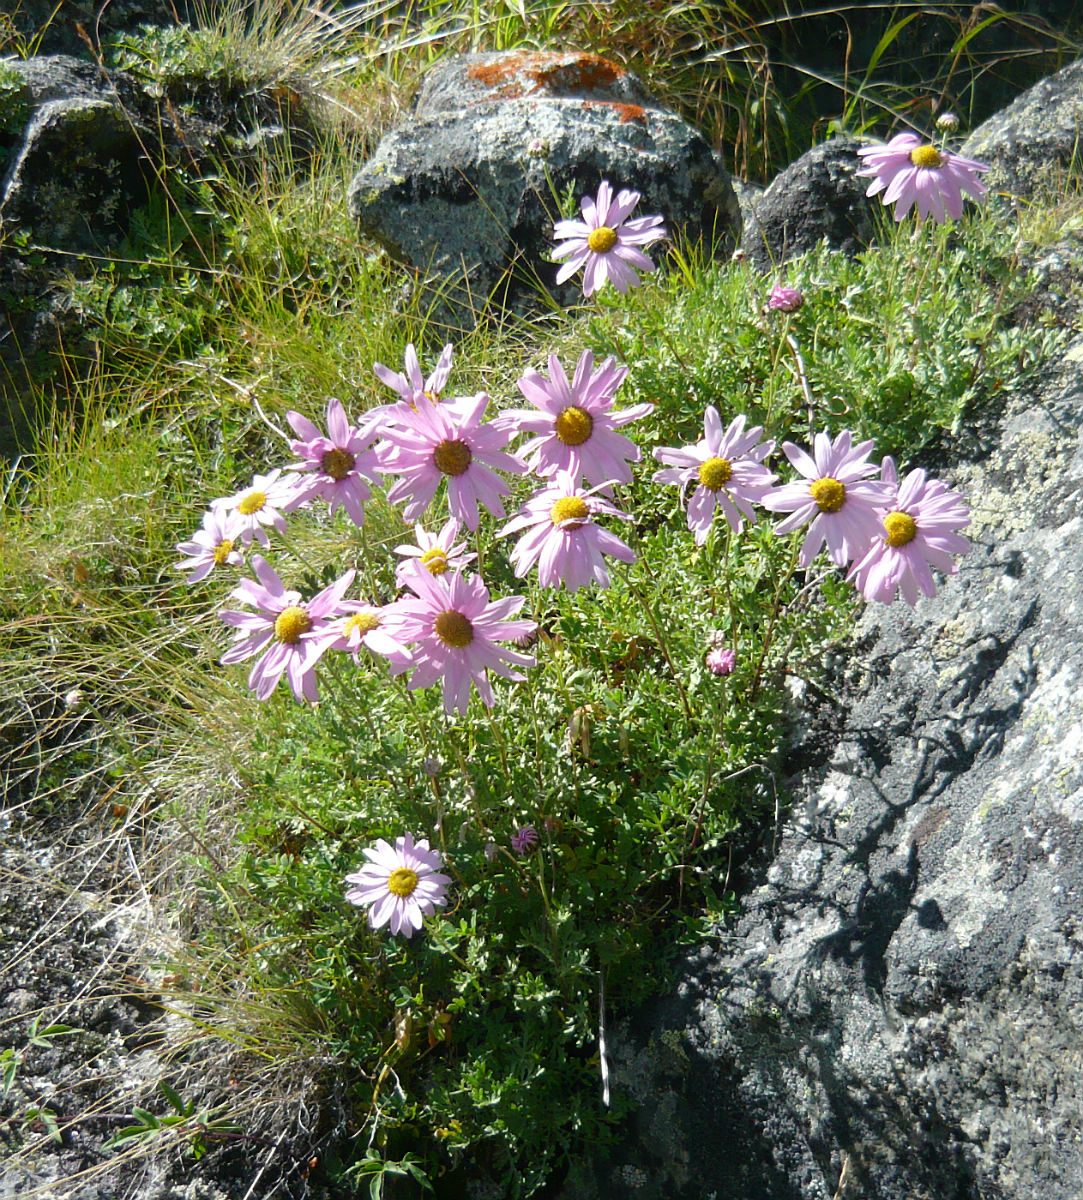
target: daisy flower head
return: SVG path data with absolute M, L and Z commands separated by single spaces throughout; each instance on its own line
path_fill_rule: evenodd
M 538 832 L 532 825 L 525 825 L 517 829 L 510 839 L 513 850 L 520 855 L 526 855 L 538 843 Z
M 957 220 L 962 214 L 964 192 L 978 202 L 986 195 L 987 189 L 976 176 L 989 170 L 989 166 L 923 142 L 913 133 L 896 134 L 886 145 L 862 147 L 857 152 L 866 164 L 856 172 L 859 177 L 872 178 L 866 194 L 872 196 L 882 192 L 881 200 L 886 205 L 895 205 L 894 220 L 900 223 L 915 204 L 919 218 L 931 216 L 938 223 L 943 223 L 948 215 Z
M 952 556 L 964 554 L 970 549 L 970 542 L 958 532 L 969 523 L 970 515 L 961 496 L 942 481 L 928 478 L 922 469 L 912 470 L 899 484 L 893 460 L 887 456 L 882 465 L 882 478 L 890 488 L 881 516 L 882 527 L 867 552 L 855 563 L 847 576 L 868 600 L 891 603 L 899 591 L 910 606 L 916 605 L 919 592 L 930 598 L 935 594 L 935 586 L 930 567 L 935 567 L 946 575 L 957 573 L 958 565 Z
M 610 578 L 603 559 L 604 554 L 630 564 L 635 558 L 634 552 L 612 533 L 595 523 L 594 517 L 602 514 L 628 520 L 632 518 L 595 493 L 598 489 L 582 491 L 569 473 L 561 473 L 547 486 L 530 498 L 519 513 L 499 531 L 502 536 L 526 530 L 511 553 L 511 561 L 517 576 L 524 577 L 537 563 L 541 587 L 559 587 L 562 583 L 570 593 L 594 581 L 602 587 L 610 586 Z
M 639 248 L 666 237 L 666 233 L 659 215 L 628 219 L 642 196 L 637 191 L 621 190 L 614 200 L 611 183 L 602 181 L 595 197 L 585 196 L 581 202 L 582 219 L 557 220 L 552 234 L 559 243 L 552 253 L 556 259 L 567 259 L 556 275 L 558 286 L 584 267 L 583 291 L 586 298 L 610 281 L 621 295 L 641 284 L 636 271 L 647 273 L 655 271 L 655 264 Z
M 295 472 L 293 509 L 302 506 L 318 496 L 328 501 L 331 514 L 341 505 L 356 526 L 362 526 L 364 518 L 363 506 L 371 494 L 367 482 L 375 480 L 376 456 L 369 446 L 375 435 L 375 429 L 371 421 L 364 427 L 352 427 L 341 402 L 333 398 L 328 401 L 326 413 L 327 434 L 323 432 L 307 418 L 295 411 L 287 412 L 287 419 L 299 439 L 290 442 L 292 451 L 302 461 L 288 468 Z
M 736 664 L 736 654 L 732 649 L 720 646 L 716 646 L 708 651 L 705 659 L 705 663 L 709 671 L 715 676 L 727 676 L 733 672 Z
M 456 542 L 461 526 L 460 521 L 453 517 L 448 520 L 437 535 L 430 534 L 419 524 L 414 527 L 417 545 L 400 545 L 394 548 L 395 553 L 406 557 L 407 561 L 400 563 L 396 570 L 396 582 L 400 588 L 407 586 L 406 577 L 410 572 L 413 561 L 417 561 L 433 575 L 443 575 L 449 570 L 459 570 L 476 559 L 476 554 L 465 552 L 466 542 Z
M 525 677 L 512 668 L 534 666 L 534 658 L 497 644 L 533 634 L 538 625 L 531 620 L 513 620 L 525 601 L 520 597 L 490 601 L 488 590 L 478 576 L 434 576 L 419 565 L 413 565 L 408 585 L 416 595 L 397 601 L 400 619 L 398 637 L 414 647 L 415 666 L 408 685 L 411 690 L 441 682 L 445 712 L 466 712 L 472 682 L 489 709 L 495 704 L 488 674 L 490 670 L 505 678 L 520 681 Z
M 779 284 L 775 284 L 770 292 L 767 303 L 768 309 L 787 313 L 796 311 L 804 305 L 804 295 L 798 288 Z
M 825 542 L 831 559 L 837 566 L 844 567 L 859 554 L 864 554 L 870 542 L 882 532 L 879 516 L 889 490 L 887 484 L 868 478 L 877 473 L 877 466 L 867 461 L 874 444 L 871 439 L 853 446 L 851 431 L 843 430 L 833 442 L 826 431 L 815 436 L 812 456 L 788 441 L 782 447 L 788 460 L 804 478 L 800 481 L 772 489 L 760 501 L 768 510 L 792 514 L 775 526 L 778 534 L 787 534 L 811 522 L 800 551 L 799 566 L 807 569 Z
M 752 503 L 760 503 L 773 486 L 776 476 L 761 464 L 776 446 L 773 441 L 761 442 L 763 426 L 745 430 L 746 417 L 740 414 L 723 430 L 717 410 L 709 405 L 704 414 L 704 438 L 692 446 L 681 448 L 658 447 L 653 452 L 654 457 L 669 467 L 652 475 L 653 482 L 680 485 L 683 493 L 690 484 L 695 486 L 687 508 L 687 523 L 699 546 L 706 541 L 716 509 L 720 509 L 733 532 L 742 531 L 744 519 L 756 521 Z
M 227 564 L 234 566 L 242 564 L 243 556 L 235 547 L 240 541 L 240 531 L 241 519 L 235 511 L 219 508 L 210 508 L 204 514 L 201 528 L 192 535 L 191 539 L 176 545 L 176 550 L 187 557 L 174 565 L 176 570 L 192 572 L 185 582 L 194 583 L 206 578 L 215 567 Z
M 369 861 L 359 870 L 344 877 L 350 886 L 344 896 L 349 903 L 369 909 L 368 918 L 373 930 L 388 925 L 391 933 L 409 938 L 422 927 L 423 918 L 446 904 L 450 877 L 438 870 L 444 864 L 440 852 L 430 848 L 426 838 L 415 842 L 410 833 L 396 839 L 393 848 L 384 838 L 362 852 Z
M 360 662 L 360 653 L 363 648 L 388 660 L 392 675 L 396 675 L 413 665 L 413 656 L 398 636 L 397 605 L 393 603 L 382 607 L 359 601 L 344 600 L 339 604 L 337 616 L 327 622 L 323 634 L 326 639 L 325 649 L 351 653 L 356 664 Z
M 402 418 L 397 427 L 385 429 L 378 451 L 380 472 L 402 476 L 387 493 L 392 505 L 405 500 L 404 514 L 409 521 L 421 515 L 429 506 L 442 480 L 447 482 L 448 505 L 452 516 L 474 531 L 479 525 L 479 504 L 498 517 L 506 516 L 501 497 L 510 494 L 509 486 L 495 471 L 522 475 L 527 469 L 520 459 L 502 451 L 512 433 L 502 424 L 481 422 L 490 397 L 483 392 L 465 401 L 460 409 L 430 404 L 420 406 Z
M 520 449 L 529 467 L 542 478 L 568 471 L 578 483 L 581 478 L 598 485 L 606 481 L 631 482 L 632 475 L 629 463 L 641 460 L 640 448 L 616 430 L 648 414 L 653 406 L 646 402 L 613 412 L 614 395 L 628 373 L 628 367 L 618 365 L 614 357 L 609 355 L 595 371 L 592 351 L 582 353 L 570 383 L 558 357 L 550 354 L 548 379 L 531 367 L 518 381 L 520 392 L 535 408 L 504 410 L 497 419 L 500 426 L 535 435 Z
M 238 516 L 238 535 L 245 547 L 255 540 L 265 547 L 269 545 L 266 527 L 270 526 L 283 533 L 286 527 L 285 513 L 291 511 L 295 500 L 295 475 L 285 474 L 279 468 L 268 473 L 255 475 L 248 487 L 230 496 L 216 499 L 211 507 Z
M 318 700 L 314 668 L 327 647 L 327 639 L 323 635 L 327 621 L 339 612 L 343 596 L 356 574 L 351 570 L 306 603 L 299 592 L 286 589 L 276 572 L 260 555 L 254 555 L 251 562 L 257 580 L 242 579 L 230 597 L 253 607 L 255 612 L 227 610 L 219 614 L 222 621 L 236 630 L 235 642 L 220 660 L 227 665 L 260 655 L 250 672 L 248 686 L 260 700 L 268 700 L 284 672 L 297 702 Z
M 374 363 L 373 370 L 379 380 L 399 395 L 399 401 L 372 410 L 372 415 L 378 415 L 393 421 L 402 416 L 407 416 L 425 401 L 435 404 L 442 402 L 444 390 L 450 376 L 454 347 L 451 343 L 445 345 L 434 369 L 427 378 L 423 374 L 414 345 L 410 343 L 406 348 L 404 356 L 404 372 L 396 372 L 378 362 Z

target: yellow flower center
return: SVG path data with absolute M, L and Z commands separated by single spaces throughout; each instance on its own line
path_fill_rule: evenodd
M 421 564 L 427 568 L 431 574 L 439 576 L 446 573 L 449 568 L 447 552 L 439 547 L 433 547 L 423 553 L 420 557 Z
M 322 456 L 321 465 L 322 471 L 337 482 L 347 477 L 354 467 L 355 463 L 355 456 L 348 451 L 340 448 L 333 448 Z
M 590 250 L 596 253 L 605 253 L 612 249 L 619 239 L 614 229 L 606 226 L 600 226 L 589 233 L 587 243 Z
M 914 149 L 910 153 L 910 161 L 915 167 L 930 169 L 936 169 L 942 166 L 942 157 L 933 145 L 924 145 Z
M 343 636 L 348 636 L 352 631 L 356 630 L 363 635 L 379 627 L 381 623 L 380 618 L 375 613 L 357 612 L 352 615 L 343 622 L 341 631 Z
M 698 469 L 698 477 L 701 484 L 712 491 L 719 491 L 732 477 L 732 470 L 731 463 L 726 458 L 712 457 L 703 462 Z
M 435 449 L 433 455 L 433 463 L 442 474 L 449 476 L 459 476 L 466 471 L 472 460 L 472 453 L 466 443 L 457 439 L 441 442 Z
M 551 507 L 551 520 L 553 525 L 557 526 L 566 521 L 576 521 L 572 528 L 579 528 L 589 515 L 589 508 L 587 503 L 582 497 L 572 496 L 558 499 Z
M 410 896 L 418 885 L 419 880 L 416 872 L 408 868 L 401 867 L 392 871 L 388 877 L 387 886 L 390 893 L 402 898 Z
M 899 511 L 894 511 L 884 516 L 884 524 L 887 531 L 887 544 L 892 547 L 901 547 L 912 541 L 917 536 L 917 525 L 909 514 Z
M 834 513 L 839 511 L 845 502 L 846 493 L 845 486 L 837 480 L 831 477 L 823 477 L 813 482 L 810 486 L 810 494 L 817 504 L 821 512 Z
M 215 565 L 222 565 L 227 561 L 228 557 L 232 552 L 234 543 L 232 539 L 225 538 L 214 548 L 213 557 Z
M 556 418 L 555 430 L 558 437 L 565 445 L 576 446 L 583 444 L 591 435 L 593 427 L 593 417 L 583 409 L 575 406 L 570 406 L 563 409 Z
M 237 505 L 238 511 L 244 515 L 251 515 L 263 508 L 267 500 L 267 496 L 265 492 L 259 491 L 252 491 L 243 497 Z
M 285 608 L 277 617 L 274 626 L 275 635 L 281 643 L 290 644 L 296 644 L 300 639 L 301 635 L 308 632 L 312 627 L 312 620 L 304 608 L 296 605 Z
M 474 639 L 474 633 L 472 623 L 461 613 L 454 610 L 447 610 L 437 615 L 434 624 L 434 631 L 445 645 L 455 648 L 462 648 L 469 645 Z

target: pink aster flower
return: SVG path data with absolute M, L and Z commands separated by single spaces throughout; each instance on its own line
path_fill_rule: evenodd
M 731 528 L 737 533 L 743 529 L 743 517 L 754 523 L 753 503 L 761 503 L 777 477 L 761 464 L 774 449 L 774 441 L 760 442 L 764 430 L 760 425 L 745 431 L 745 415 L 738 415 L 723 432 L 717 409 L 708 405 L 704 418 L 704 438 L 692 446 L 681 448 L 660 447 L 653 451 L 654 457 L 669 467 L 652 475 L 653 482 L 680 485 L 683 494 L 689 484 L 698 484 L 690 499 L 687 510 L 687 524 L 700 546 L 706 541 L 716 508 L 720 508 Z
M 659 215 L 627 220 L 641 198 L 639 191 L 622 190 L 614 200 L 611 186 L 608 181 L 601 181 L 596 198 L 584 197 L 581 202 L 582 220 L 558 220 L 554 226 L 554 236 L 560 243 L 553 251 L 554 258 L 567 260 L 557 273 L 556 284 L 562 284 L 584 266 L 583 293 L 587 297 L 610 281 L 621 295 L 641 283 L 636 271 L 652 272 L 656 265 L 637 247 L 647 245 L 667 236 Z
M 423 375 L 414 345 L 410 343 L 406 348 L 404 359 L 405 372 L 395 372 L 378 362 L 373 365 L 374 372 L 381 381 L 399 395 L 399 401 L 371 410 L 371 416 L 380 416 L 393 422 L 403 417 L 408 417 L 417 407 L 420 402 L 426 399 L 432 403 L 440 403 L 443 399 L 443 393 L 450 375 L 454 346 L 450 343 L 445 345 L 434 370 L 426 379 Z M 448 402 L 453 407 L 470 398 L 459 398 Z
M 369 861 L 359 870 L 345 877 L 346 883 L 354 885 L 346 891 L 346 900 L 355 905 L 369 908 L 369 923 L 374 930 L 388 924 L 392 935 L 404 934 L 408 938 L 422 928 L 423 918 L 446 904 L 446 894 L 451 878 L 438 870 L 444 863 L 439 851 L 430 849 L 426 838 L 415 843 L 411 834 L 396 839 L 394 847 L 382 839 L 362 852 Z
M 989 166 L 922 142 L 915 134 L 903 132 L 895 136 L 885 145 L 862 147 L 857 152 L 866 162 L 856 175 L 873 179 L 866 194 L 872 196 L 882 191 L 882 202 L 886 205 L 895 204 L 894 219 L 900 223 L 915 203 L 920 218 L 931 216 L 939 223 L 943 223 L 948 215 L 955 219 L 961 218 L 964 192 L 979 202 L 988 191 L 976 176 L 989 170 Z
M 447 479 L 449 512 L 473 531 L 479 524 L 479 503 L 496 516 L 506 515 L 501 498 L 510 492 L 508 484 L 495 473 L 497 469 L 514 474 L 526 473 L 524 464 L 517 458 L 502 451 L 511 436 L 509 430 L 494 423 L 481 424 L 490 397 L 483 392 L 465 402 L 460 411 L 426 402 L 400 419 L 399 427 L 384 430 L 384 441 L 378 449 L 381 471 L 403 477 L 388 491 L 388 500 L 394 504 L 407 499 L 404 515 L 411 520 L 426 511 L 442 479 Z
M 300 507 L 318 496 L 328 501 L 332 514 L 340 504 L 356 525 L 362 526 L 364 518 L 363 506 L 371 494 L 366 480 L 375 481 L 376 456 L 369 446 L 376 432 L 371 421 L 364 427 L 352 427 L 341 402 L 333 398 L 328 401 L 326 415 L 327 433 L 323 434 L 309 419 L 295 411 L 287 412 L 287 419 L 300 440 L 291 441 L 291 450 L 302 462 L 291 465 L 290 470 L 299 473 L 294 480 L 294 499 L 290 508 Z
M 222 664 L 236 663 L 256 655 L 262 655 L 250 671 L 248 686 L 260 700 L 267 700 L 285 672 L 296 700 L 318 701 L 314 669 L 329 643 L 323 635 L 327 621 L 339 612 L 343 596 L 356 574 L 351 570 L 306 603 L 297 591 L 287 590 L 273 568 L 258 554 L 250 561 L 259 582 L 243 578 L 230 596 L 255 608 L 255 612 L 226 610 L 219 614 L 222 621 L 237 629 L 235 644 L 221 657 Z
M 805 479 L 782 486 L 767 493 L 760 502 L 770 511 L 792 513 L 775 527 L 778 534 L 787 534 L 812 521 L 800 551 L 799 566 L 807 568 L 825 542 L 832 561 L 839 566 L 846 566 L 856 555 L 864 553 L 873 538 L 883 535 L 879 517 L 888 489 L 886 484 L 867 478 L 877 472 L 876 466 L 867 460 L 874 444 L 871 439 L 853 447 L 851 431 L 843 430 L 833 442 L 827 432 L 818 433 L 814 440 L 814 458 L 791 442 L 783 443 L 782 449 L 791 463 Z
M 538 842 L 538 834 L 535 828 L 529 824 L 518 828 L 511 838 L 511 846 L 517 854 L 523 855 L 529 852 Z
M 324 648 L 352 654 L 355 662 L 359 662 L 361 649 L 388 659 L 392 675 L 397 675 L 414 664 L 413 656 L 403 643 L 399 635 L 398 610 L 396 602 L 382 607 L 360 601 L 343 600 L 339 605 L 337 615 L 326 623 L 322 635 L 327 640 Z
M 643 403 L 613 412 L 614 394 L 628 373 L 628 368 L 617 364 L 615 357 L 607 357 L 596 371 L 590 350 L 581 355 L 571 384 L 557 356 L 549 355 L 549 379 L 529 368 L 518 381 L 519 390 L 536 408 L 504 410 L 496 422 L 519 432 L 536 434 L 520 449 L 529 467 L 544 478 L 563 471 L 571 474 L 577 483 L 581 478 L 598 485 L 606 481 L 631 482 L 632 476 L 628 463 L 641 460 L 640 448 L 616 430 L 648 414 L 654 406 Z
M 788 313 L 801 308 L 804 302 L 804 295 L 800 290 L 794 287 L 776 284 L 770 292 L 767 304 L 769 309 Z
M 456 518 L 450 518 L 437 535 L 430 534 L 419 524 L 415 526 L 416 545 L 400 545 L 394 548 L 396 554 L 406 556 L 407 561 L 398 565 L 396 572 L 396 583 L 401 587 L 407 586 L 406 575 L 411 571 L 412 560 L 418 560 L 432 575 L 442 575 L 450 569 L 460 570 L 467 564 L 476 559 L 476 554 L 464 553 L 466 542 L 455 543 L 462 525 Z
M 441 680 L 445 712 L 466 711 L 472 681 L 476 686 L 487 708 L 495 702 L 487 672 L 491 671 L 510 680 L 524 679 L 511 666 L 533 666 L 534 658 L 496 644 L 531 634 L 538 626 L 531 620 L 511 620 L 525 602 L 521 597 L 491 601 L 484 583 L 477 576 L 434 576 L 416 564 L 407 584 L 417 595 L 397 601 L 400 616 L 399 635 L 403 641 L 413 644 L 416 664 L 409 681 L 409 689 L 428 687 Z
M 270 543 L 265 527 L 272 526 L 282 534 L 286 529 L 285 513 L 291 510 L 295 499 L 295 475 L 284 475 L 280 468 L 263 475 L 255 475 L 250 485 L 231 496 L 215 499 L 211 507 L 226 513 L 235 513 L 238 518 L 238 535 L 245 547 L 255 540 L 265 547 Z
M 594 580 L 603 588 L 611 584 L 602 556 L 607 555 L 629 563 L 635 560 L 635 553 L 616 536 L 594 522 L 594 517 L 602 514 L 628 520 L 632 518 L 593 492 L 580 490 L 569 473 L 560 473 L 554 481 L 531 497 L 520 512 L 500 530 L 500 537 L 527 529 L 512 551 L 511 560 L 517 576 L 524 577 L 537 562 L 541 587 L 557 587 L 562 584 L 572 593 Z
M 881 530 L 867 552 L 853 566 L 848 577 L 867 599 L 890 604 L 899 589 L 908 605 L 916 604 L 919 591 L 928 597 L 935 595 L 935 586 L 930 567 L 935 567 L 947 575 L 957 573 L 958 567 L 952 556 L 967 553 L 970 542 L 957 532 L 968 524 L 970 515 L 961 496 L 940 480 L 927 478 L 924 470 L 914 469 L 898 484 L 894 461 L 886 456 L 880 474 L 891 490 L 884 502 Z
M 233 510 L 210 508 L 204 514 L 201 528 L 194 533 L 189 541 L 177 544 L 176 549 L 187 558 L 175 564 L 175 570 L 192 571 L 185 582 L 194 583 L 205 578 L 216 567 L 227 563 L 232 566 L 241 564 L 244 556 L 233 547 L 240 541 L 240 518 Z

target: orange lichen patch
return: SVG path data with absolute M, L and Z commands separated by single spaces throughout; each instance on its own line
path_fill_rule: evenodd
M 583 103 L 584 108 L 604 107 L 616 112 L 620 123 L 625 123 L 633 121 L 637 121 L 647 124 L 647 112 L 643 107 L 635 105 L 611 101 L 588 100 Z
M 556 97 L 610 87 L 626 74 L 623 69 L 598 55 L 536 52 L 510 52 L 493 61 L 470 66 L 467 70 L 467 77 L 494 91 L 494 98 L 516 98 L 544 92 Z

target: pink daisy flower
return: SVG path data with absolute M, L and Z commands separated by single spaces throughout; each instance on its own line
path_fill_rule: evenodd
M 520 826 L 510 839 L 513 850 L 520 855 L 524 855 L 531 851 L 539 840 L 537 830 L 531 825 Z
M 522 577 L 537 563 L 541 587 L 557 587 L 563 584 L 571 593 L 595 580 L 602 588 L 610 586 L 610 578 L 602 557 L 606 555 L 628 563 L 635 560 L 635 553 L 616 536 L 595 523 L 593 517 L 603 514 L 626 520 L 632 519 L 602 497 L 580 490 L 569 473 L 560 473 L 554 481 L 531 497 L 520 512 L 500 530 L 500 537 L 527 529 L 512 551 L 511 560 L 517 576 Z
M 940 480 L 927 478 L 924 470 L 914 469 L 898 484 L 894 461 L 887 456 L 883 462 L 881 474 L 890 491 L 885 501 L 879 534 L 863 557 L 856 561 L 847 576 L 868 600 L 891 603 L 899 589 L 908 605 L 915 606 L 919 592 L 930 598 L 936 593 L 930 566 L 935 567 L 946 575 L 957 573 L 958 565 L 951 556 L 968 553 L 970 542 L 957 532 L 968 524 L 970 515 L 961 496 Z
M 988 191 L 976 176 L 990 169 L 987 165 L 922 142 L 915 134 L 903 132 L 895 136 L 885 145 L 862 147 L 857 152 L 866 162 L 856 175 L 873 179 L 865 195 L 872 196 L 882 191 L 882 202 L 886 205 L 895 204 L 894 219 L 900 223 L 915 204 L 920 218 L 931 216 L 939 223 L 943 223 L 948 215 L 955 219 L 961 218 L 964 192 L 979 202 Z
M 711 673 L 717 676 L 728 676 L 734 670 L 736 663 L 736 654 L 732 649 L 721 647 L 715 647 L 708 651 L 705 660 L 706 666 Z
M 296 701 L 318 701 L 314 669 L 328 645 L 323 635 L 327 621 L 339 612 L 343 596 L 356 574 L 351 570 L 306 603 L 297 591 L 287 590 L 273 568 L 259 555 L 254 555 L 251 564 L 259 582 L 243 578 L 230 596 L 255 608 L 255 612 L 229 610 L 220 612 L 220 619 L 237 630 L 235 644 L 221 657 L 222 664 L 233 664 L 256 655 L 262 655 L 249 672 L 248 686 L 260 700 L 267 700 L 285 672 Z
M 509 620 L 525 603 L 522 597 L 490 601 L 488 591 L 478 576 L 434 576 L 417 564 L 407 583 L 417 595 L 397 601 L 401 619 L 398 636 L 404 641 L 415 645 L 414 656 L 417 663 L 409 680 L 409 689 L 428 687 L 441 680 L 445 712 L 466 712 L 471 683 L 475 684 L 486 706 L 492 708 L 494 698 L 487 671 L 518 681 L 525 677 L 513 670 L 512 666 L 534 666 L 533 657 L 495 644 L 529 636 L 538 626 L 531 620 Z
M 553 251 L 553 258 L 569 260 L 557 272 L 556 283 L 561 284 L 584 267 L 583 293 L 586 298 L 609 282 L 622 294 L 641 284 L 636 270 L 648 273 L 655 270 L 655 264 L 637 247 L 647 245 L 667 236 L 659 215 L 627 220 L 641 198 L 639 191 L 622 190 L 614 200 L 611 186 L 608 181 L 601 181 L 596 198 L 584 197 L 581 202 L 582 219 L 558 220 L 554 226 L 554 236 L 560 243 Z
M 397 603 L 381 607 L 364 602 L 343 600 L 338 607 L 338 614 L 326 624 L 321 636 L 327 640 L 324 648 L 352 654 L 355 663 L 359 663 L 362 647 L 372 653 L 388 659 L 393 676 L 413 666 L 414 658 L 399 636 Z
M 366 481 L 375 481 L 376 455 L 368 447 L 376 433 L 371 421 L 363 427 L 352 427 L 341 402 L 333 398 L 328 401 L 326 413 L 327 433 L 323 433 L 307 418 L 295 411 L 287 412 L 287 419 L 299 439 L 290 443 L 293 453 L 302 461 L 287 468 L 297 474 L 294 480 L 294 499 L 290 508 L 299 508 L 318 496 L 326 500 L 332 514 L 340 504 L 355 524 L 361 527 L 364 519 L 363 507 L 371 493 Z
M 445 345 L 434 370 L 426 379 L 423 375 L 414 345 L 410 343 L 406 348 L 404 358 L 404 372 L 395 372 L 378 362 L 374 364 L 373 371 L 381 381 L 398 394 L 400 401 L 371 410 L 371 414 L 394 422 L 403 417 L 408 417 L 425 398 L 433 404 L 442 402 L 443 393 L 450 375 L 454 346 L 450 343 Z M 447 402 L 453 407 L 461 404 L 469 397 Z
M 776 284 L 770 292 L 767 304 L 768 309 L 789 313 L 795 311 L 802 307 L 804 303 L 804 295 L 800 290 L 794 287 Z
M 230 496 L 212 501 L 212 508 L 238 516 L 238 536 L 246 547 L 255 539 L 266 548 L 270 543 L 265 527 L 272 526 L 283 534 L 286 528 L 285 513 L 291 510 L 295 497 L 295 475 L 284 475 L 280 468 L 263 475 L 255 475 L 250 486 Z
M 536 408 L 504 410 L 497 419 L 500 426 L 536 435 L 520 448 L 530 469 L 545 478 L 560 472 L 569 472 L 577 483 L 581 478 L 596 484 L 613 481 L 628 483 L 633 477 L 628 463 L 641 460 L 640 448 L 616 430 L 648 414 L 653 406 L 647 402 L 612 412 L 615 393 L 629 371 L 610 355 L 595 371 L 592 351 L 586 350 L 580 358 L 571 384 L 557 356 L 549 355 L 549 379 L 529 368 L 518 381 L 519 390 Z
M 657 447 L 653 452 L 654 458 L 669 465 L 668 469 L 654 472 L 653 482 L 680 485 L 683 494 L 689 484 L 697 484 L 687 507 L 687 523 L 699 546 L 706 541 L 716 509 L 720 508 L 732 530 L 741 532 L 744 518 L 754 523 L 753 503 L 761 503 L 777 477 L 761 464 L 776 446 L 773 441 L 761 442 L 763 426 L 745 431 L 745 415 L 738 415 L 723 432 L 717 409 L 708 405 L 704 418 L 704 438 L 692 446 L 681 448 Z
M 439 851 L 430 849 L 426 838 L 415 843 L 411 834 L 397 838 L 394 847 L 382 839 L 362 852 L 369 861 L 360 870 L 345 876 L 346 883 L 354 885 L 346 891 L 346 900 L 355 905 L 369 908 L 369 923 L 374 930 L 388 924 L 392 935 L 404 934 L 408 938 L 422 928 L 423 918 L 446 904 L 446 894 L 451 878 L 438 870 L 444 863 Z
M 388 491 L 388 500 L 394 504 L 406 499 L 405 515 L 408 520 L 421 515 L 429 506 L 441 481 L 447 479 L 449 512 L 473 531 L 479 524 L 479 503 L 496 516 L 503 517 L 505 512 L 501 498 L 510 492 L 508 484 L 495 473 L 497 469 L 514 474 L 526 473 L 524 464 L 517 458 L 501 451 L 510 438 L 510 431 L 492 423 L 483 425 L 481 419 L 490 398 L 483 392 L 465 402 L 459 411 L 425 402 L 401 418 L 398 428 L 386 429 L 378 452 L 381 472 L 403 477 Z
M 438 534 L 432 536 L 419 524 L 415 526 L 416 545 L 400 545 L 394 548 L 396 554 L 406 556 L 407 560 L 396 568 L 396 582 L 400 588 L 407 586 L 406 576 L 412 571 L 412 563 L 416 560 L 433 575 L 442 575 L 451 569 L 460 570 L 470 562 L 476 560 L 476 554 L 464 553 L 466 542 L 455 543 L 462 525 L 457 519 L 451 517 Z
M 792 513 L 775 527 L 778 534 L 788 534 L 811 521 L 799 554 L 799 566 L 807 568 L 826 541 L 831 560 L 841 568 L 866 550 L 872 539 L 883 534 L 879 516 L 888 492 L 887 484 L 867 478 L 877 472 L 876 466 L 866 460 L 874 445 L 871 439 L 853 447 L 851 431 L 843 430 L 833 442 L 826 431 L 815 435 L 812 457 L 791 442 L 784 442 L 782 448 L 791 464 L 804 476 L 804 480 L 782 486 L 767 493 L 759 503 L 771 511 Z
M 210 508 L 204 514 L 201 528 L 195 532 L 190 540 L 176 545 L 176 550 L 187 557 L 174 565 L 176 570 L 192 572 L 185 581 L 190 584 L 200 581 L 210 574 L 216 566 L 227 564 L 234 566 L 243 563 L 243 555 L 233 547 L 240 541 L 240 519 L 235 512 L 219 508 Z

